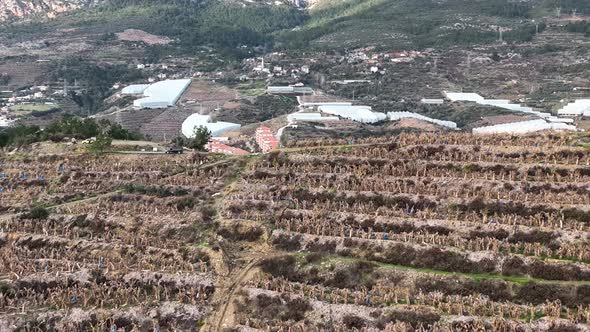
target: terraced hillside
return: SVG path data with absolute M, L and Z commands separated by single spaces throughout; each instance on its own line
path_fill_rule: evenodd
M 50 156 L 27 160 L 2 160 L 0 185 L 2 192 L 0 227 L 0 331 L 58 330 L 63 331 L 102 330 L 173 330 L 196 331 L 213 308 L 210 303 L 216 287 L 216 275 L 224 270 L 215 264 L 217 253 L 208 246 L 212 233 L 215 201 L 212 195 L 223 187 L 235 164 L 231 161 L 185 156 L 171 158 L 167 156 Z M 38 207 L 30 208 L 33 200 Z
M 241 331 L 245 330 L 358 331 L 458 331 L 587 331 L 590 317 L 590 150 L 577 144 L 589 138 L 581 135 L 480 136 L 458 133 L 404 133 L 397 136 L 358 140 L 352 145 L 346 140 L 302 140 L 283 150 L 252 157 L 225 157 L 212 154 L 162 155 L 24 154 L 1 157 L 0 171 L 0 331 L 37 330 L 124 330 Z
M 590 151 L 573 147 L 574 138 L 563 136 L 511 137 L 479 137 L 463 134 L 403 134 L 348 147 L 344 141 L 304 141 L 288 152 L 274 153 L 250 166 L 228 196 L 222 216 L 239 225 L 262 224 L 267 228 L 269 249 L 273 256 L 262 259 L 258 268 L 252 270 L 232 299 L 233 321 L 222 319 L 220 325 L 278 331 L 293 326 L 306 331 L 384 329 L 390 331 L 433 330 L 488 330 L 583 331 L 588 329 L 590 264 L 588 235 L 590 218 Z

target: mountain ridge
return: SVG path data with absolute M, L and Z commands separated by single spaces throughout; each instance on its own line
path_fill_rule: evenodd
M 100 0 L 33 0 L 29 1 L 25 0 L 2 0 L 0 3 L 0 21 L 4 21 L 25 18 L 34 15 L 43 15 L 51 18 L 56 16 L 58 14 L 86 7 L 95 5 L 101 2 Z

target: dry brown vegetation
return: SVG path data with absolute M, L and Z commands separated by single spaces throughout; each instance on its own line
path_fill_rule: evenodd
M 590 323 L 590 151 L 576 146 L 576 136 L 544 135 L 515 137 L 475 136 L 460 133 L 409 134 L 360 140 L 349 146 L 348 140 L 299 141 L 296 146 L 261 156 L 224 158 L 209 154 L 174 156 L 107 155 L 11 156 L 2 160 L 0 234 L 0 330 L 151 330 L 249 331 L 376 331 L 585 331 Z
M 257 274 L 248 281 L 236 303 L 236 322 L 238 326 L 280 331 L 290 326 L 302 331 L 378 329 L 392 331 L 423 330 L 481 330 L 514 331 L 526 329 L 549 331 L 562 330 L 583 331 L 590 321 L 589 283 L 590 265 L 589 225 L 590 221 L 590 150 L 575 147 L 575 137 L 554 135 L 502 137 L 448 133 L 444 134 L 403 134 L 393 137 L 357 141 L 351 146 L 346 140 L 300 141 L 288 151 L 271 153 L 257 163 L 251 163 L 227 196 L 222 215 L 226 219 L 258 221 L 272 229 L 268 242 L 275 250 L 285 254 L 264 259 Z
M 0 330 L 47 331 L 118 330 L 198 330 L 211 310 L 211 300 L 216 288 L 216 270 L 211 257 L 217 255 L 214 237 L 216 226 L 213 194 L 221 190 L 234 171 L 235 161 L 199 156 L 169 156 L 71 155 L 41 157 L 28 159 L 14 158 L 3 160 L 1 168 L 6 177 L 1 179 L 2 194 L 0 228 Z M 31 201 L 39 207 L 32 208 Z

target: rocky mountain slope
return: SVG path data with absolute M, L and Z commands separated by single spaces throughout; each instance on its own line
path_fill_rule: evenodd
M 58 14 L 87 6 L 93 5 L 99 1 L 97 0 L 0 0 L 0 21 L 22 18 L 37 14 L 50 17 L 53 17 Z

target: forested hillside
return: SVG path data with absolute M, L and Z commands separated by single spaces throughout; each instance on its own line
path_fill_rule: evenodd
M 451 0 L 445 1 L 423 0 L 319 0 L 309 10 L 310 18 L 301 30 L 294 32 L 286 32 L 281 36 L 292 47 L 314 46 L 328 48 L 341 48 L 361 46 L 367 44 L 397 48 L 442 47 L 452 45 L 485 43 L 497 39 L 499 26 L 504 32 L 504 40 L 509 41 L 526 41 L 531 39 L 536 30 L 534 19 L 538 22 L 547 17 L 555 17 L 558 13 L 563 16 L 570 15 L 574 12 L 580 15 L 590 13 L 590 2 L 579 0 L 543 0 L 521 1 L 499 0 Z
M 449 0 L 445 1 L 425 0 L 318 0 L 309 9 L 299 9 L 287 4 L 269 4 L 261 2 L 186 0 L 129 0 L 115 1 L 111 0 L 96 6 L 65 13 L 53 19 L 8 25 L 3 27 L 3 34 L 21 40 L 34 39 L 35 34 L 66 28 L 75 28 L 106 35 L 130 28 L 141 29 L 153 34 L 169 36 L 177 41 L 182 50 L 189 52 L 197 46 L 211 45 L 233 56 L 241 56 L 239 46 L 262 46 L 267 50 L 279 48 L 301 49 L 310 47 L 331 49 L 374 45 L 393 49 L 408 48 L 443 47 L 453 45 L 486 43 L 497 39 L 498 29 L 503 29 L 505 41 L 526 41 L 531 39 L 535 32 L 535 24 L 547 17 L 565 16 L 573 14 L 584 15 L 590 13 L 590 2 L 583 0 L 535 0 L 527 1 L 495 0 Z
M 34 40 L 37 35 L 65 28 L 74 28 L 104 36 L 130 28 L 140 29 L 153 34 L 168 36 L 178 41 L 178 45 L 185 51 L 204 45 L 211 45 L 221 49 L 233 50 L 241 45 L 254 46 L 265 46 L 270 49 L 274 42 L 274 33 L 284 29 L 289 29 L 304 23 L 307 17 L 306 12 L 286 5 L 275 5 L 271 6 L 253 3 L 246 6 L 236 2 L 205 1 L 197 0 L 124 0 L 106 2 L 99 6 L 65 13 L 54 19 L 44 19 L 38 18 L 31 21 L 4 25 L 1 32 L 6 36 L 18 40 Z

